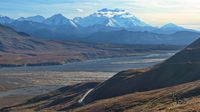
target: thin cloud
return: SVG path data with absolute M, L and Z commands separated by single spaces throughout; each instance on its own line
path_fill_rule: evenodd
M 77 10 L 76 8 L 76 11 L 81 12 L 83 12 L 83 9 L 78 8 Z
M 199 3 L 200 5 L 200 0 L 0 0 L 0 14 L 8 16 L 17 18 L 20 16 L 28 16 L 35 15 L 39 14 L 46 17 L 50 16 L 56 13 L 61 13 L 67 17 L 69 18 L 73 18 L 79 16 L 86 16 L 102 8 L 121 8 L 130 11 L 132 14 L 150 24 L 157 25 L 165 24 L 166 23 L 170 21 L 180 25 L 182 24 L 191 23 L 199 23 L 200 21 L 200 10 Z

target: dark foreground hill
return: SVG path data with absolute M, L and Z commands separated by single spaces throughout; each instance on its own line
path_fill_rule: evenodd
M 11 28 L 0 25 L 0 65 L 3 66 L 18 66 L 31 65 L 29 66 L 36 65 L 47 65 L 62 64 L 70 62 L 79 61 L 90 59 L 103 58 L 109 57 L 130 56 L 135 55 L 139 53 L 150 52 L 162 50 L 166 50 L 179 49 L 181 48 L 177 46 L 173 46 L 147 45 L 122 45 L 100 44 L 84 43 L 72 41 L 51 41 L 43 40 L 32 37 L 31 38 L 28 34 L 21 32 L 17 32 Z
M 164 62 L 160 64 L 150 68 L 148 68 L 141 70 L 130 70 L 121 72 L 116 75 L 110 79 L 106 81 L 97 87 L 91 92 L 87 96 L 84 100 L 83 103 L 88 103 L 96 100 L 114 97 L 136 92 L 142 92 L 151 90 L 156 89 L 168 87 L 190 82 L 200 80 L 200 39 L 199 39 L 187 47 L 183 50 Z
M 171 87 L 167 87 L 165 88 L 142 92 L 138 92 L 124 95 L 116 97 L 100 100 L 84 105 L 79 101 L 85 96 L 86 92 L 87 93 L 93 89 L 93 88 L 99 84 L 95 82 L 78 84 L 71 86 L 67 86 L 46 94 L 35 97 L 22 104 L 17 105 L 0 109 L 0 111 L 7 112 L 11 111 L 22 112 L 46 111 L 49 112 L 61 111 L 72 112 L 144 112 L 142 111 L 153 112 L 189 112 L 193 111 L 195 112 L 200 110 L 200 106 L 199 105 L 200 101 L 199 96 L 200 98 L 200 81 L 196 81 L 194 82 L 186 83 L 179 85 Z M 180 97 L 179 104 L 176 104 L 175 99 L 174 101 L 173 95 L 179 95 Z

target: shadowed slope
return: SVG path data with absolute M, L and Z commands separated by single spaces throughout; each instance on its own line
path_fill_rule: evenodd
M 22 104 L 17 105 L 9 107 L 7 107 L 0 109 L 0 111 L 12 111 L 10 110 L 19 111 L 29 109 L 36 110 L 36 111 L 48 109 L 51 110 L 62 110 L 73 109 L 73 108 L 81 106 L 78 102 L 78 101 L 84 94 L 84 93 L 93 88 L 99 84 L 99 82 L 91 82 L 87 83 L 81 83 L 64 87 L 63 87 L 59 89 L 46 94 L 35 97 Z
M 182 51 L 178 53 L 174 56 L 162 63 L 146 70 L 138 72 L 139 71 L 127 71 L 121 72 L 116 75 L 110 79 L 106 81 L 94 89 L 83 101 L 86 104 L 93 101 L 101 99 L 109 98 L 117 96 L 119 96 L 130 93 L 147 91 L 150 90 L 162 88 L 176 85 L 193 81 L 199 80 L 200 78 L 200 39 L 190 45 Z

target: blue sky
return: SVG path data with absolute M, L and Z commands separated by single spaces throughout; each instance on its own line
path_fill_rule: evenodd
M 72 18 L 78 16 L 86 16 L 102 8 L 120 8 L 125 9 L 129 11 L 137 17 L 149 24 L 156 25 L 161 25 L 170 22 L 176 23 L 176 24 L 184 26 L 191 28 L 199 29 L 200 27 L 200 0 L 0 0 L 0 15 L 3 15 L 8 16 L 13 18 L 17 18 L 22 16 L 27 17 L 27 16 L 40 15 L 47 17 L 57 13 L 60 13 L 64 15 L 69 18 Z

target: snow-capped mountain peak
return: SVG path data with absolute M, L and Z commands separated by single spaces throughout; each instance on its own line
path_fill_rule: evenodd
M 45 22 L 47 24 L 55 25 L 59 25 L 68 23 L 69 19 L 68 19 L 61 14 L 56 14 L 46 19 Z
M 80 18 L 75 18 L 74 21 L 81 26 L 85 27 L 97 25 L 101 25 L 113 27 L 121 27 L 127 29 L 128 29 L 136 27 L 141 27 L 150 26 L 140 20 L 129 12 L 125 10 L 116 8 L 117 9 L 112 9 L 104 8 L 100 10 L 99 10 L 92 14 L 88 16 L 83 18 L 79 17 Z
M 76 27 L 78 27 L 73 21 L 67 18 L 61 14 L 56 14 L 48 18 L 44 21 L 45 24 L 54 25 L 66 25 L 66 24 Z

